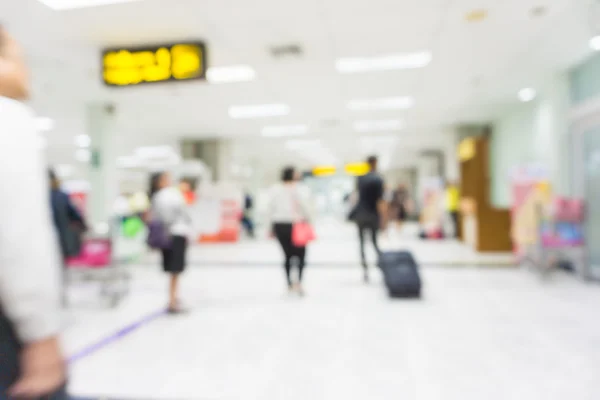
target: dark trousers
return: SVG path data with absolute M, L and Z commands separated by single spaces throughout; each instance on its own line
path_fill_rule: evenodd
M 461 236 L 460 233 L 459 219 L 459 215 L 458 211 L 450 211 L 451 223 L 452 221 L 453 229 L 453 234 L 455 238 L 459 238 Z
M 20 361 L 19 359 L 22 347 L 16 336 L 11 323 L 5 316 L 0 314 L 0 399 L 4 400 L 8 400 L 8 391 L 12 385 L 16 382 L 19 377 L 20 371 Z M 66 388 L 64 387 L 53 394 L 47 395 L 38 400 L 68 400 L 69 398 L 66 392 Z
M 367 268 L 367 264 L 365 252 L 365 236 L 367 231 L 371 232 L 370 233 L 372 242 L 375 249 L 378 254 L 380 253 L 377 236 L 378 236 L 379 225 L 379 221 L 375 220 L 368 222 L 362 222 L 358 224 L 360 244 L 361 259 L 363 267 L 366 273 Z
M 292 264 L 292 259 L 297 258 L 298 276 L 298 282 L 302 281 L 303 272 L 305 265 L 306 247 L 297 247 L 292 244 L 292 229 L 293 225 L 290 223 L 276 223 L 273 227 L 273 231 L 283 250 L 285 258 L 284 265 L 286 273 L 287 282 L 290 287 L 292 284 L 291 274 Z
M 248 215 L 244 215 L 241 220 L 241 223 L 247 233 L 250 237 L 254 237 L 255 236 L 254 231 L 254 226 L 253 222 Z

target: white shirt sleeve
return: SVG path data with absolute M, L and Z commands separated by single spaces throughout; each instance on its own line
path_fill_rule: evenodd
M 33 114 L 23 105 L 8 99 L 0 98 L 0 183 L 3 189 L 0 195 L 0 301 L 3 312 L 12 322 L 20 339 L 25 343 L 41 340 L 56 335 L 59 331 L 59 309 L 60 289 L 59 280 L 61 264 L 58 254 L 56 235 L 51 219 L 48 181 L 35 128 Z

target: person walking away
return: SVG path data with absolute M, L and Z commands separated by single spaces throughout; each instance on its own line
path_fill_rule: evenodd
M 250 194 L 246 193 L 244 197 L 244 209 L 241 221 L 242 225 L 250 238 L 255 238 L 254 224 L 251 217 L 251 213 L 253 208 L 253 200 Z
M 68 258 L 79 255 L 81 251 L 82 241 L 82 236 L 87 229 L 86 222 L 67 194 L 61 190 L 61 183 L 54 171 L 49 170 L 50 190 L 50 202 L 54 226 L 59 242 L 63 263 L 63 276 L 62 299 L 63 306 L 66 306 L 66 263 Z
M 297 182 L 299 178 L 299 176 L 293 167 L 287 167 L 282 171 L 281 182 L 273 188 L 270 198 L 269 212 L 272 225 L 272 233 L 276 238 L 281 246 L 284 256 L 284 265 L 289 292 L 295 292 L 300 295 L 304 295 L 304 290 L 302 285 L 303 273 L 306 263 L 306 246 L 300 247 L 294 245 L 292 238 L 293 227 L 295 223 L 306 222 L 310 222 L 310 207 L 307 193 L 302 191 Z M 296 282 L 292 277 L 292 262 L 296 260 L 298 272 Z
M 31 110 L 22 103 L 28 96 L 29 81 L 20 48 L 13 38 L 0 26 L 0 171 L 3 187 L 0 210 L 0 334 L 0 398 L 9 398 L 66 400 L 66 366 L 59 344 L 60 316 L 60 260 L 47 200 L 47 180 L 39 150 L 31 144 L 36 142 L 35 119 Z
M 408 196 L 408 190 L 404 184 L 400 184 L 394 192 L 392 202 L 392 207 L 394 211 L 394 219 L 396 223 L 396 228 L 398 232 L 400 232 L 403 224 L 406 220 L 408 216 L 407 208 Z
M 452 235 L 456 238 L 460 236 L 459 216 L 460 196 L 460 191 L 457 184 L 453 183 L 448 183 L 446 186 L 446 204 L 448 215 L 450 216 L 452 227 Z
M 80 253 L 82 240 L 81 239 L 82 234 L 87 230 L 87 225 L 82 215 L 72 202 L 67 193 L 61 190 L 61 183 L 54 171 L 49 170 L 51 210 L 55 229 L 58 237 L 63 260 L 65 260 L 70 257 L 76 256 Z
M 378 159 L 374 155 L 366 159 L 370 170 L 366 175 L 359 177 L 357 183 L 359 198 L 356 206 L 352 213 L 351 217 L 358 225 L 361 259 L 365 282 L 369 282 L 368 266 L 365 251 L 365 236 L 368 231 L 377 254 L 380 254 L 377 236 L 380 228 L 383 226 L 383 220 L 387 213 L 387 205 L 384 198 L 384 181 L 377 171 L 378 165 Z
M 155 218 L 162 222 L 170 238 L 170 246 L 162 250 L 162 265 L 164 272 L 169 275 L 169 297 L 167 310 L 171 314 L 179 314 L 185 312 L 179 299 L 179 280 L 186 267 L 186 256 L 188 244 L 188 238 L 192 232 L 191 220 L 184 197 L 179 189 L 171 186 L 171 180 L 169 174 L 164 171 L 151 176 L 149 197 L 151 201 L 151 218 Z

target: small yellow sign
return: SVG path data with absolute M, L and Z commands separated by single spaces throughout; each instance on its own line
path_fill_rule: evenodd
M 475 156 L 476 150 L 476 144 L 474 138 L 466 138 L 459 143 L 458 150 L 458 157 L 461 162 L 467 161 L 471 159 Z
M 313 167 L 312 175 L 316 177 L 330 176 L 335 174 L 336 172 L 336 167 L 334 166 L 319 166 L 314 168 Z
M 140 49 L 124 49 L 108 50 L 103 53 L 103 80 L 106 85 L 113 86 L 131 86 L 145 83 L 192 80 L 197 79 L 205 79 L 206 73 L 206 57 L 204 43 L 180 43 L 171 45 L 151 47 Z
M 345 172 L 350 175 L 355 176 L 362 176 L 368 174 L 370 170 L 370 167 L 368 163 L 350 163 L 345 166 Z

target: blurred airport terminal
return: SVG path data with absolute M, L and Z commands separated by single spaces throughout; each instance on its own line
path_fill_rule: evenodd
M 0 364 L 0 398 L 62 389 L 45 381 L 44 364 L 32 345 L 45 338 L 41 326 L 56 316 L 61 329 L 43 331 L 61 343 L 55 359 L 64 359 L 67 394 L 56 392 L 54 400 L 598 400 L 600 396 L 600 323 L 595 309 L 600 297 L 600 0 L 1 0 L 0 15 L 0 152 L 3 188 L 0 241 L 0 351 L 5 351 L 4 321 L 17 345 L 14 377 L 3 386 L 7 371 Z M 63 259 L 16 276 L 17 263 L 37 263 L 32 256 L 59 260 L 37 245 L 17 247 L 23 224 L 37 244 L 50 224 Z M 29 95 L 14 95 L 15 71 L 23 71 Z M 19 136 L 28 118 L 35 127 L 34 137 Z M 45 277 L 55 273 L 62 284 L 53 287 Z M 46 308 L 34 316 L 34 300 Z M 32 113 L 20 123 L 19 109 Z

